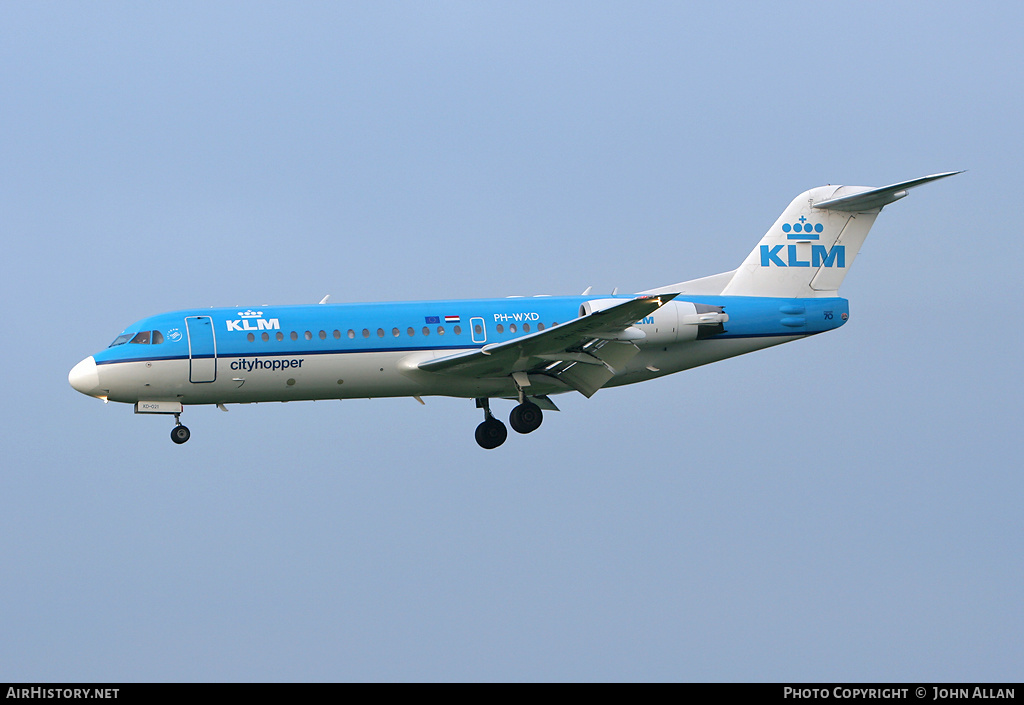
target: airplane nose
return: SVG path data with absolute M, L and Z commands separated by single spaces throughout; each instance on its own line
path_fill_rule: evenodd
M 102 390 L 99 387 L 99 376 L 97 367 L 94 358 L 91 356 L 83 360 L 73 367 L 68 376 L 70 385 L 77 391 L 90 396 L 100 396 Z

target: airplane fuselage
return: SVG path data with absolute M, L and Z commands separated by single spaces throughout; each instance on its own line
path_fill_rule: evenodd
M 420 362 L 525 336 L 577 318 L 582 305 L 598 300 L 628 301 L 633 297 L 551 296 L 447 301 L 245 307 L 185 310 L 150 317 L 133 324 L 118 339 L 119 343 L 93 355 L 95 374 L 83 391 L 117 402 L 174 401 L 184 404 L 204 404 L 440 395 L 470 398 L 515 397 L 518 391 L 508 375 L 472 379 L 434 374 L 418 368 Z M 836 328 L 848 318 L 848 302 L 841 298 L 800 299 L 689 296 L 686 301 L 674 300 L 634 324 L 644 335 L 634 342 L 640 350 L 605 386 L 639 382 Z M 696 305 L 723 310 L 728 320 L 699 338 L 701 326 L 685 319 L 696 314 Z M 573 391 L 554 377 L 533 374 L 533 395 Z

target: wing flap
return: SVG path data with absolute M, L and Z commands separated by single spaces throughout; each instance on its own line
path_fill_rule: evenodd
M 556 377 L 589 398 L 591 397 L 613 377 L 619 369 L 623 368 L 627 362 L 639 353 L 639 348 L 631 343 L 612 342 L 602 346 L 595 354 L 600 358 L 601 364 L 597 366 L 590 364 L 572 364 L 565 369 L 554 373 Z

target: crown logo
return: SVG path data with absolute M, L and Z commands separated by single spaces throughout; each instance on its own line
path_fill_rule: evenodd
M 799 222 L 791 224 L 787 223 L 782 225 L 783 232 L 787 234 L 787 239 L 794 240 L 815 240 L 819 239 L 819 234 L 823 232 L 824 228 L 821 223 L 814 224 L 807 222 L 806 216 L 800 216 Z
M 250 309 L 243 312 L 238 312 L 238 315 L 242 318 L 254 318 L 261 317 L 263 313 L 262 311 L 254 311 Z

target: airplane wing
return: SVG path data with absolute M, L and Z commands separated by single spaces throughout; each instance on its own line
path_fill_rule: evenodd
M 556 378 L 590 398 L 640 350 L 632 341 L 644 338 L 644 333 L 632 325 L 672 300 L 677 293 L 637 297 L 559 325 L 505 342 L 486 345 L 480 349 L 418 363 L 421 370 L 442 374 L 478 378 L 494 378 L 512 376 L 520 387 L 530 386 L 529 375 L 543 375 Z

